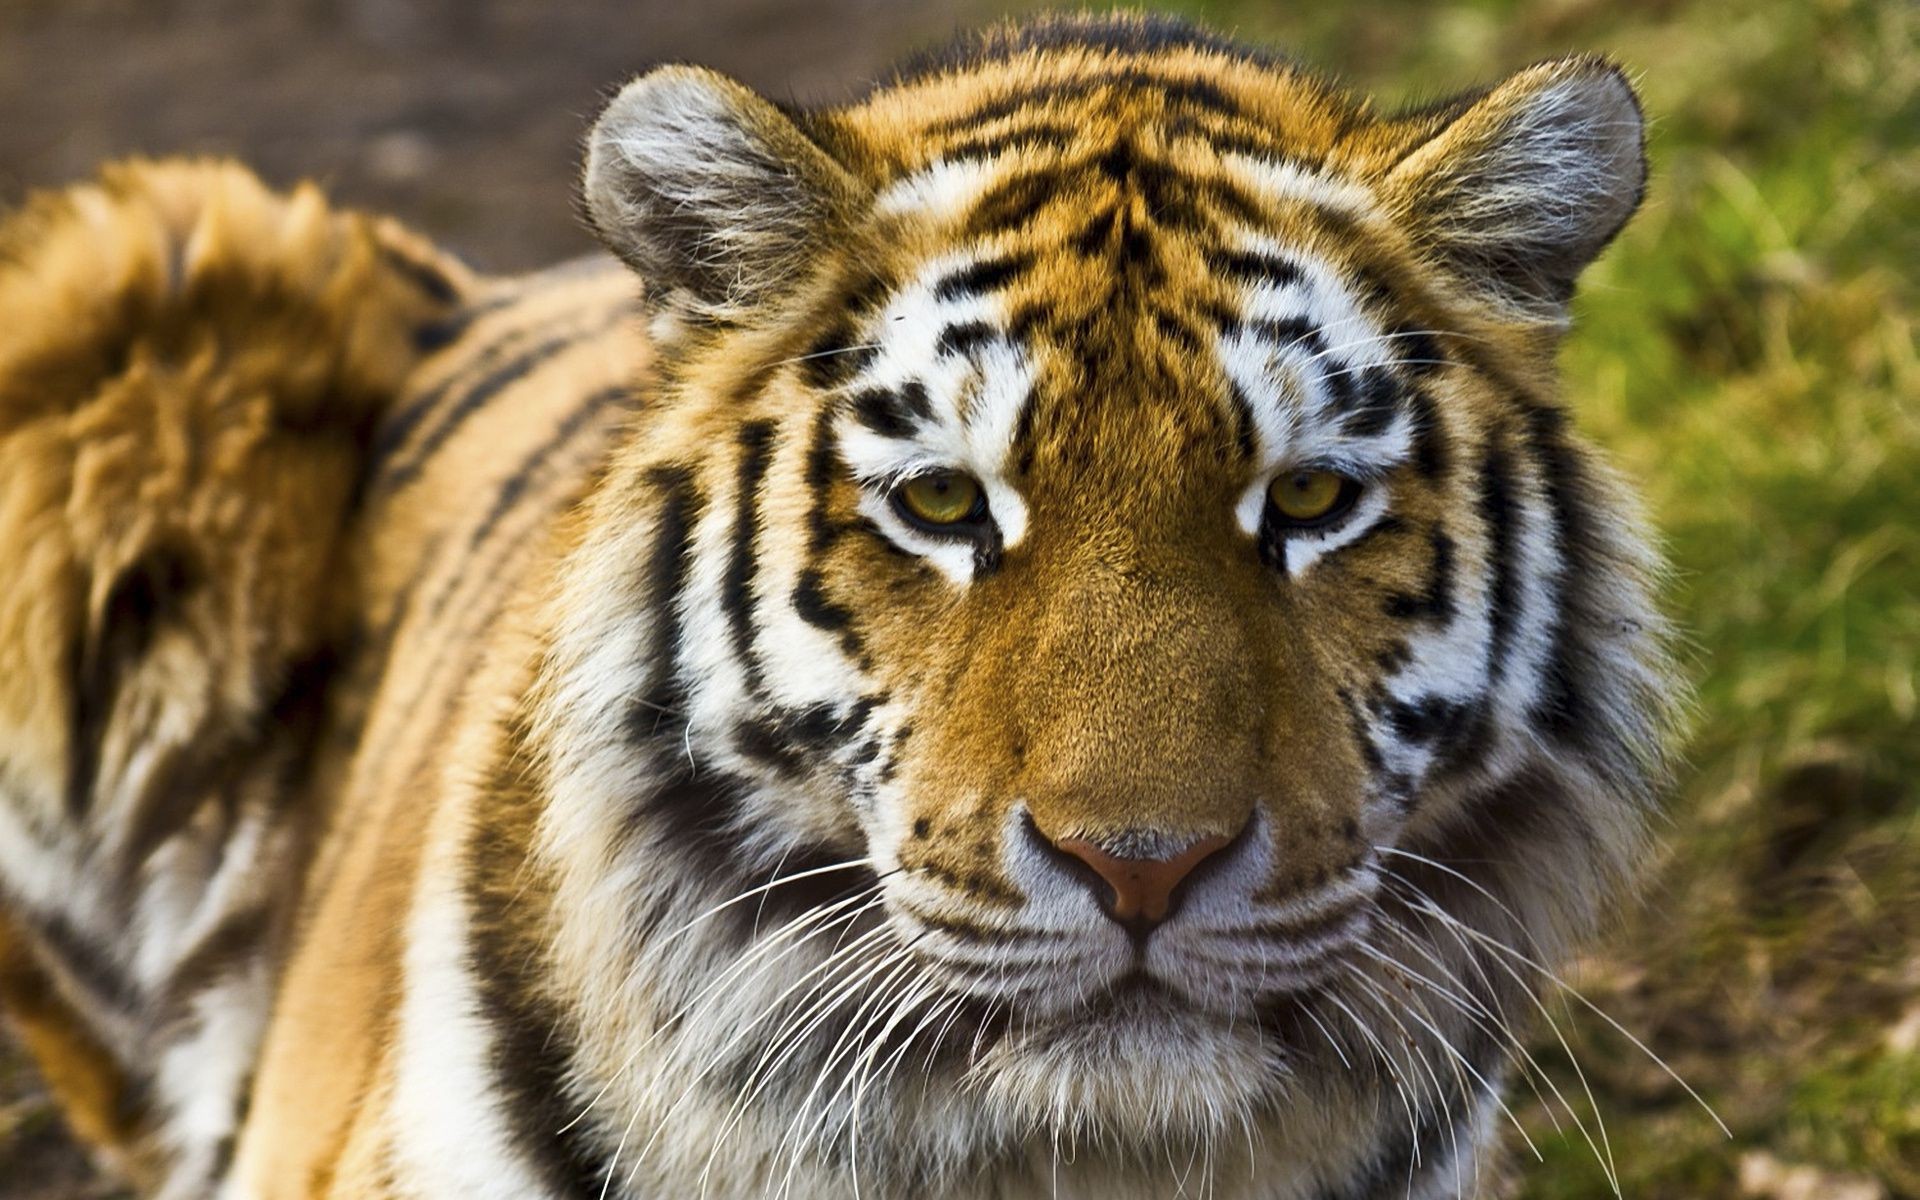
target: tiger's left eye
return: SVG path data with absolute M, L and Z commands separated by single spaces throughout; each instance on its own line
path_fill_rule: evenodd
M 985 492 L 972 476 L 960 472 L 932 471 L 908 479 L 896 488 L 892 497 L 896 509 L 913 525 L 932 532 L 949 532 L 980 521 L 986 516 Z
M 1322 470 L 1303 470 L 1283 474 L 1274 479 L 1268 489 L 1269 506 L 1282 522 L 1297 527 L 1309 527 L 1327 524 L 1350 509 L 1360 490 L 1358 482 L 1335 472 Z

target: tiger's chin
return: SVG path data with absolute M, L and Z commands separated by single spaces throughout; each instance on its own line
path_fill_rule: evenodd
M 1012 1015 L 990 1047 L 984 1047 L 967 1075 L 986 1105 L 1036 1128 L 1069 1132 L 1094 1142 L 1183 1144 L 1250 1127 L 1294 1088 L 1301 1065 L 1265 1023 L 1242 1012 L 1237 1019 L 1196 1003 L 1194 999 L 1144 975 L 1130 975 L 1071 1011 Z

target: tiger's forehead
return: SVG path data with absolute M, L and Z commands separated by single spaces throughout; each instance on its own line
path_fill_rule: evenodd
M 1124 481 L 1133 506 L 1215 511 L 1225 493 L 1246 526 L 1258 521 L 1256 481 L 1291 463 L 1375 477 L 1409 456 L 1425 403 L 1406 367 L 1437 353 L 1396 291 L 1379 282 L 1408 276 L 1364 179 L 1407 133 L 1388 129 L 1355 100 L 1316 79 L 1271 62 L 1252 62 L 1190 47 L 1141 56 L 1080 46 L 1034 50 L 909 79 L 831 117 L 830 142 L 874 187 L 876 283 L 856 315 L 861 356 L 846 386 L 840 445 L 855 474 L 874 483 L 929 469 L 963 469 L 984 480 L 1017 527 L 1050 492 L 1065 502 L 1093 483 Z
M 857 473 L 878 478 L 941 465 L 1020 481 L 1038 475 L 1077 487 L 1089 473 L 1127 472 L 1147 491 L 1206 481 L 1218 487 L 1289 462 L 1339 465 L 1371 475 L 1405 455 L 1402 385 L 1391 364 L 1420 346 L 1388 291 L 1367 286 L 1376 273 L 1354 257 L 1350 223 L 1326 216 L 1325 195 L 1259 192 L 1258 162 L 1234 175 L 1216 151 L 1155 145 L 1149 129 L 1118 125 L 1100 138 L 970 164 L 963 179 L 944 161 L 905 181 L 889 200 L 893 258 L 856 335 L 865 350 L 848 390 L 851 419 L 847 437 Z
M 1179 44 L 1144 50 L 1075 42 L 1053 46 L 1027 44 L 1002 55 L 991 50 L 907 73 L 855 105 L 829 115 L 871 175 L 889 181 L 934 164 L 1060 151 L 1108 142 L 1117 131 L 1128 131 L 1165 145 L 1188 142 L 1268 156 L 1279 154 L 1294 162 L 1357 176 L 1393 159 L 1420 131 L 1377 119 L 1368 101 L 1280 58 L 1201 44 Z

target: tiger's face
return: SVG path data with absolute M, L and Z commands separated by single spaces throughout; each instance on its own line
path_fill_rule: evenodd
M 1078 39 L 985 40 L 961 63 L 910 74 L 849 108 L 793 118 L 710 72 L 670 68 L 634 83 L 603 115 L 592 142 L 585 193 L 596 227 L 647 287 L 664 365 L 655 409 L 594 499 L 576 559 L 577 646 L 550 694 L 610 728 L 642 728 L 653 817 L 699 836 L 719 895 L 857 865 L 871 883 L 870 936 L 893 952 L 859 986 L 894 1005 L 881 1038 L 960 1024 L 956 1068 L 1018 1111 L 1139 1129 L 1209 1108 L 1252 1112 L 1343 1055 L 1388 959 L 1457 963 L 1472 945 L 1409 915 L 1442 902 L 1536 951 L 1578 926 L 1632 853 L 1642 795 L 1656 768 L 1661 662 L 1643 555 L 1620 519 L 1623 501 L 1553 406 L 1550 359 L 1573 280 L 1637 204 L 1642 178 L 1638 109 L 1616 70 L 1586 59 L 1543 64 L 1478 97 L 1392 119 L 1291 68 L 1193 39 L 1160 43 L 1084 25 Z M 578 761 L 616 774 L 637 752 L 603 732 Z M 828 887 L 793 900 L 803 919 L 852 901 Z

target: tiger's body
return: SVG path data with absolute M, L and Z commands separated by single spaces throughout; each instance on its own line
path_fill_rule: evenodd
M 602 116 L 587 165 L 587 209 L 616 255 L 513 281 L 479 278 L 403 231 L 208 163 L 133 166 L 31 206 L 0 234 L 0 560 L 12 580 L 0 613 L 0 994 L 79 1128 L 151 1195 L 254 1197 L 798 1196 L 1351 1198 L 1468 1195 L 1492 1180 L 1500 1098 L 1540 976 L 1632 870 L 1672 701 L 1633 508 L 1556 408 L 1551 358 L 1572 281 L 1639 199 L 1638 112 L 1615 70 L 1584 59 L 1541 65 L 1482 96 L 1393 119 L 1288 66 L 1164 24 L 1046 22 L 984 38 L 841 109 L 795 117 L 708 73 L 674 67 L 639 80 Z M 1336 501 L 1304 523 L 1277 514 L 1273 479 L 1336 480 Z M 927 478 L 976 496 L 952 521 L 918 515 L 901 490 Z

